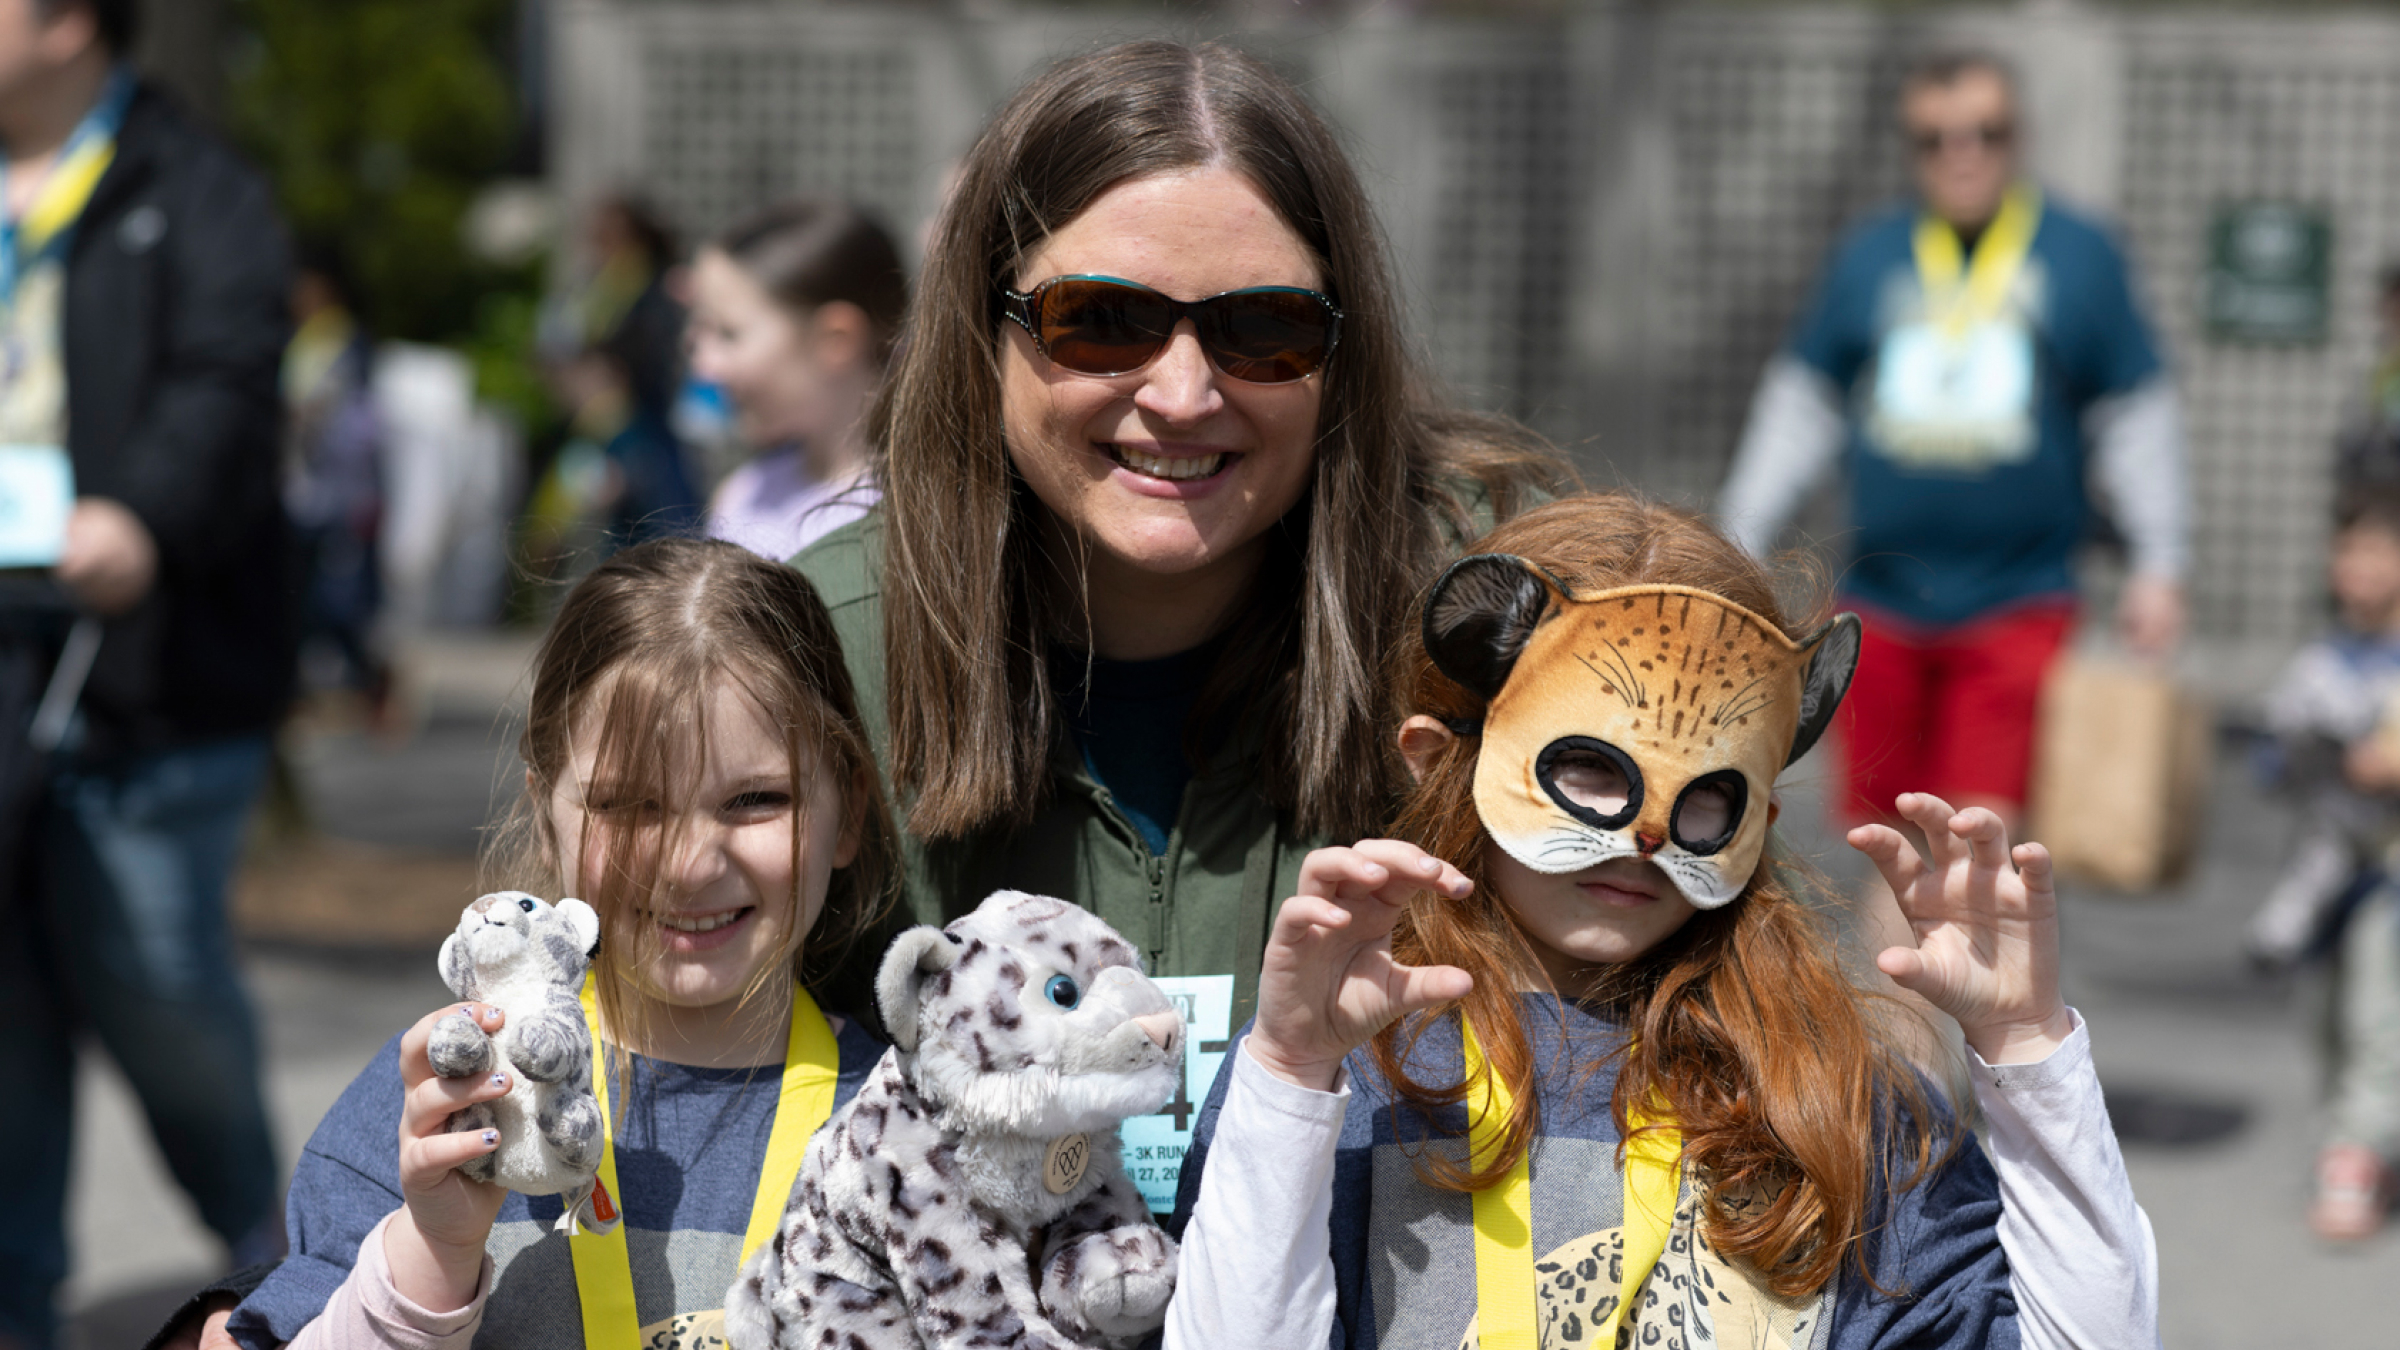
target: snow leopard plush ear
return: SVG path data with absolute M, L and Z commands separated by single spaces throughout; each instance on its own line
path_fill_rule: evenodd
M 949 934 L 936 927 L 920 926 L 905 931 L 893 943 L 882 960 L 876 983 L 877 1002 L 892 1044 L 904 1054 L 914 1054 L 920 1041 L 919 1014 L 924 977 L 948 970 L 955 961 L 959 948 Z
M 595 910 L 579 899 L 566 898 L 559 901 L 555 908 L 566 921 L 570 931 L 580 945 L 587 963 L 596 956 L 601 937 L 601 922 Z

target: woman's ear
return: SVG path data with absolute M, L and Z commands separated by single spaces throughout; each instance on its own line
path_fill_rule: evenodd
M 1439 720 L 1423 714 L 1409 716 L 1397 734 L 1398 747 L 1409 768 L 1413 781 L 1421 782 L 1435 758 L 1455 740 L 1455 734 Z
M 873 324 L 863 309 L 848 301 L 832 300 L 818 305 L 810 315 L 807 325 L 817 361 L 827 369 L 844 371 L 870 366 L 873 343 Z

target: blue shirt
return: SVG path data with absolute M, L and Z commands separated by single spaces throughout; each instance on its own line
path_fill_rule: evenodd
M 1933 1350 L 2014 1350 L 2019 1335 L 2008 1263 L 1996 1236 L 2000 1205 L 1996 1173 L 1971 1138 L 1920 1184 L 1871 1201 L 1867 1253 L 1880 1293 L 1847 1261 L 1825 1294 L 1800 1306 L 1777 1305 L 1711 1252 L 1681 1237 L 1696 1200 L 1688 1186 L 1677 1209 L 1678 1234 L 1646 1286 L 1696 1345 L 1712 1343 L 1701 1327 L 1730 1320 L 1769 1327 L 1795 1344 L 1847 1350 L 1905 1346 Z M 1466 1118 L 1463 1106 L 1425 1113 L 1402 1104 L 1365 1047 L 1345 1059 L 1353 1090 L 1337 1145 L 1329 1229 L 1337 1308 L 1332 1344 L 1339 1350 L 1455 1350 L 1476 1311 L 1472 1196 L 1425 1185 L 1416 1169 L 1427 1154 L 1464 1159 Z M 1540 1105 L 1539 1130 L 1528 1165 L 1535 1267 L 1552 1285 L 1544 1310 L 1601 1316 L 1615 1282 L 1565 1287 L 1606 1268 L 1624 1209 L 1610 1105 L 1622 1025 L 1552 996 L 1527 994 L 1521 1004 L 1535 1059 Z M 1221 1070 L 1204 1105 L 1182 1171 L 1174 1231 L 1179 1232 L 1196 1199 L 1232 1073 Z M 1428 1023 L 1412 1046 L 1403 1034 L 1411 1076 L 1422 1082 L 1457 1081 L 1463 1074 L 1455 1019 Z M 1936 1158 L 1956 1125 L 1945 1118 L 1936 1124 Z
M 2133 297 L 2128 267 L 2118 247 L 2097 225 L 2054 202 L 2046 202 L 2027 256 L 2001 314 L 1978 336 L 1955 384 L 1923 377 L 1910 358 L 1926 351 L 1925 303 L 1912 249 L 1918 207 L 1894 208 L 1860 226 L 1842 243 L 1790 343 L 1790 355 L 1825 377 L 1850 402 L 1849 468 L 1852 552 L 1842 589 L 1868 605 L 1928 626 L 1956 625 L 2027 598 L 2072 593 L 2071 556 L 2089 521 L 2083 415 L 2098 400 L 2131 391 L 2161 373 L 2160 356 Z M 1931 431 L 1909 413 L 1946 403 L 1960 421 Z
M 719 1317 L 736 1274 L 781 1086 L 777 1065 L 713 1070 L 635 1056 L 614 1148 L 642 1344 L 703 1343 L 708 1332 L 693 1321 Z M 379 1221 L 401 1206 L 396 1151 L 402 1094 L 395 1036 L 329 1110 L 302 1153 L 286 1201 L 291 1256 L 236 1309 L 228 1330 L 248 1350 L 260 1350 L 289 1341 L 323 1310 L 355 1264 L 360 1243 Z M 585 1344 L 568 1240 L 552 1229 L 563 1208 L 560 1197 L 507 1194 L 486 1245 L 496 1269 L 474 1345 L 515 1350 L 582 1350 Z M 838 1034 L 837 1110 L 852 1097 L 885 1048 L 851 1018 Z
M 1149 660 L 1111 660 L 1068 652 L 1058 655 L 1054 688 L 1088 774 L 1109 791 L 1154 857 L 1165 857 L 1193 769 L 1184 747 L 1189 717 L 1224 644 L 1215 638 L 1191 650 Z

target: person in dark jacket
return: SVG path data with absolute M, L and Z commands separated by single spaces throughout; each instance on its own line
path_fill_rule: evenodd
M 0 449 L 40 466 L 45 455 L 72 467 L 51 573 L 100 634 L 95 662 L 27 825 L 19 870 L 0 881 L 0 1070 L 10 1103 L 0 1115 L 0 1346 L 48 1346 L 56 1334 L 52 1297 L 67 1268 L 62 1218 L 72 1130 L 74 1037 L 88 1031 L 105 1045 L 137 1092 L 169 1168 L 238 1264 L 280 1251 L 277 1163 L 260 1089 L 257 1031 L 232 959 L 224 898 L 293 672 L 295 616 L 286 578 L 287 532 L 278 492 L 278 363 L 288 337 L 288 249 L 265 181 L 127 68 L 134 0 L 0 0 Z

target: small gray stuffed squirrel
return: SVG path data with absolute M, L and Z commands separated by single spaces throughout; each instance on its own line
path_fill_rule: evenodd
M 440 974 L 456 996 L 501 1008 L 507 1020 L 495 1037 L 461 1011 L 436 1022 L 426 1049 L 436 1075 L 454 1079 L 507 1071 L 512 1080 L 506 1095 L 456 1111 L 448 1124 L 451 1132 L 499 1129 L 499 1148 L 458 1168 L 464 1175 L 526 1194 L 569 1196 L 557 1227 L 562 1232 L 605 1231 L 617 1222 L 613 1207 L 593 1205 L 591 1194 L 606 1135 L 592 1086 L 593 1048 L 578 994 L 599 938 L 600 919 L 588 905 L 570 897 L 553 906 L 519 891 L 483 895 L 466 908 L 454 933 L 444 941 L 439 958 Z
M 1175 1092 L 1185 1030 L 1180 1013 L 1141 972 L 1135 950 L 1102 921 L 1065 901 L 1003 890 L 945 928 L 915 927 L 897 939 L 880 966 L 876 997 L 893 1043 L 856 1095 L 812 1139 L 777 1234 L 746 1263 L 726 1299 L 726 1337 L 735 1350 L 911 1350 L 971 1346 L 1010 1350 L 1060 1350 L 1128 1344 L 1158 1329 L 1174 1286 L 1176 1245 L 1156 1226 L 1119 1160 L 1119 1122 L 1158 1110 Z

